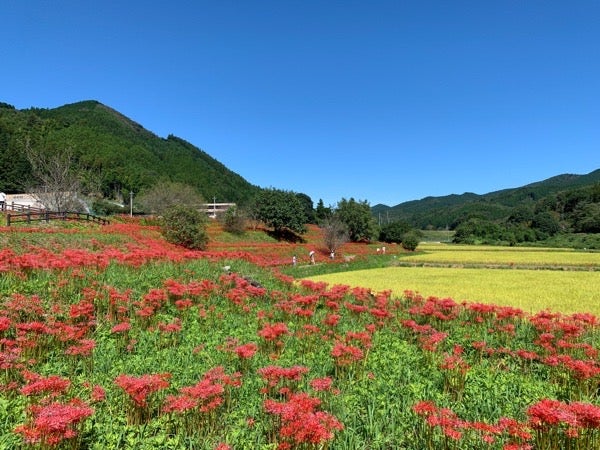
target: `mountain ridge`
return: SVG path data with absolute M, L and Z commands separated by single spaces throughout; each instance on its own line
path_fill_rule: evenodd
M 553 176 L 543 180 L 533 182 L 519 187 L 503 189 L 482 194 L 467 192 L 460 194 L 451 194 L 443 196 L 428 196 L 418 200 L 412 200 L 400 203 L 394 206 L 380 204 L 373 206 L 371 210 L 374 216 L 379 217 L 383 216 L 388 220 L 402 220 L 422 229 L 429 228 L 443 228 L 450 227 L 470 215 L 479 215 L 491 220 L 499 219 L 509 214 L 513 208 L 524 204 L 533 203 L 543 198 L 563 191 L 575 189 L 600 183 L 600 168 L 584 175 L 566 173 Z

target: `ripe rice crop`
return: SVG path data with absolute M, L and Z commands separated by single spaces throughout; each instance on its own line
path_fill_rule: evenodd
M 331 284 L 343 284 L 366 287 L 376 290 L 391 289 L 395 295 L 400 296 L 407 290 L 417 292 L 424 296 L 449 297 L 457 301 L 480 302 L 519 308 L 531 313 L 547 309 L 564 313 L 587 312 L 600 315 L 600 274 L 595 271 L 579 271 L 499 269 L 444 267 L 389 267 L 389 268 L 354 271 L 311 277 L 314 281 L 324 281 Z
M 429 244 L 423 243 L 417 249 L 421 252 L 402 256 L 402 262 L 411 263 L 422 263 L 456 265 L 492 265 L 515 266 L 524 266 L 546 268 L 577 268 L 595 270 L 600 270 L 600 252 L 582 251 L 567 249 L 541 248 L 512 247 L 474 246 L 461 245 Z

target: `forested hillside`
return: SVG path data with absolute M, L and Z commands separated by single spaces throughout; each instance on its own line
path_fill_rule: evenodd
M 52 109 L 32 108 L 20 111 L 5 103 L 0 103 L 0 189 L 7 193 L 21 192 L 31 184 L 31 167 L 25 155 L 25 148 L 28 144 L 33 150 L 54 151 L 70 149 L 75 157 L 85 193 L 99 194 L 105 198 L 118 199 L 131 191 L 138 193 L 160 181 L 180 182 L 193 186 L 207 201 L 215 197 L 221 202 L 235 202 L 243 205 L 260 189 L 251 184 L 200 149 L 180 138 L 170 135 L 166 138 L 161 138 L 114 110 L 96 101 L 84 101 Z
M 498 243 L 512 243 L 546 241 L 556 235 L 581 233 L 596 234 L 600 233 L 600 170 L 596 170 L 586 175 L 561 175 L 514 189 L 507 189 L 482 195 L 470 193 L 440 197 L 428 197 L 420 200 L 403 203 L 392 207 L 381 205 L 373 207 L 373 213 L 382 222 L 402 220 L 419 229 L 448 229 L 455 230 L 455 242 Z M 592 246 L 592 242 L 584 245 Z

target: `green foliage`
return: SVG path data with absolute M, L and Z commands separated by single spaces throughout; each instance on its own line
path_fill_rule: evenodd
M 132 191 L 138 193 L 151 187 L 160 179 L 190 185 L 205 198 L 217 198 L 239 204 L 247 203 L 258 189 L 201 150 L 184 140 L 171 135 L 165 139 L 157 136 L 121 114 L 95 101 L 84 101 L 52 109 L 39 109 L 17 110 L 5 107 L 0 108 L 0 188 L 8 193 L 24 191 L 25 181 L 31 178 L 31 169 L 24 156 L 24 146 L 27 141 L 35 151 L 42 148 L 51 151 L 64 148 L 74 149 L 77 166 L 81 168 L 80 177 L 84 182 L 83 191 L 121 200 Z
M 305 213 L 305 206 L 294 192 L 271 188 L 263 190 L 259 193 L 255 200 L 253 208 L 255 217 L 269 227 L 273 228 L 275 235 L 283 236 L 285 230 L 289 230 L 296 233 L 301 234 L 306 232 L 306 226 L 307 219 Z
M 204 214 L 193 208 L 182 205 L 176 205 L 165 212 L 162 224 L 162 233 L 167 241 L 191 249 L 202 250 L 206 248 L 208 241 L 208 235 L 206 231 L 207 218 Z
M 233 206 L 228 208 L 224 215 L 223 220 L 223 224 L 224 230 L 230 233 L 241 235 L 245 232 L 246 221 L 244 216 L 237 206 Z
M 102 199 L 98 199 L 93 202 L 92 206 L 92 210 L 95 214 L 103 216 L 107 216 L 115 214 L 122 214 L 127 212 L 124 207 L 118 204 Z
M 317 223 L 321 223 L 325 220 L 331 217 L 333 213 L 333 209 L 330 207 L 325 207 L 324 203 L 322 199 L 319 199 L 319 200 L 315 209 L 315 218 L 317 222 Z
M 411 226 L 408 222 L 402 221 L 395 221 L 382 225 L 379 236 L 379 240 L 383 242 L 392 243 L 398 243 L 402 242 L 404 234 L 411 230 Z
M 377 226 L 374 218 L 372 217 L 370 207 L 367 201 L 357 201 L 353 198 L 347 199 L 343 198 L 337 205 L 336 213 L 341 221 L 348 227 L 350 240 L 354 242 L 360 242 L 362 241 L 369 242 L 377 236 Z
M 306 223 L 314 224 L 316 220 L 315 213 L 313 206 L 313 202 L 311 198 L 307 194 L 301 193 L 296 193 L 297 198 L 303 206 L 306 219 Z
M 420 235 L 416 230 L 412 230 L 405 233 L 402 237 L 401 246 L 406 250 L 411 251 L 415 251 L 420 241 Z
M 568 231 L 597 233 L 597 209 L 600 204 L 600 169 L 585 175 L 562 175 L 515 189 L 508 189 L 481 195 L 469 193 L 439 197 L 428 197 L 421 200 L 406 202 L 392 207 L 377 205 L 371 209 L 374 216 L 386 216 L 394 220 L 405 220 L 417 229 L 456 229 L 463 223 L 475 218 L 487 222 L 495 223 L 499 228 L 492 234 L 486 232 L 485 238 L 488 243 L 514 243 L 538 241 L 551 238 L 557 231 L 556 221 L 540 215 L 534 225 L 534 215 L 544 212 L 551 212 L 560 225 L 558 229 L 563 233 Z M 476 235 L 462 241 L 481 241 L 481 236 Z
M 560 231 L 560 224 L 558 219 L 554 213 L 547 211 L 543 211 L 534 215 L 532 223 L 532 228 L 534 228 L 542 239 L 552 236 Z

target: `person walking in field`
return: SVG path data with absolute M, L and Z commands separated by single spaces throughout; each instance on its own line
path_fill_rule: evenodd
M 313 250 L 312 249 L 309 253 L 310 264 L 315 264 L 315 251 Z

